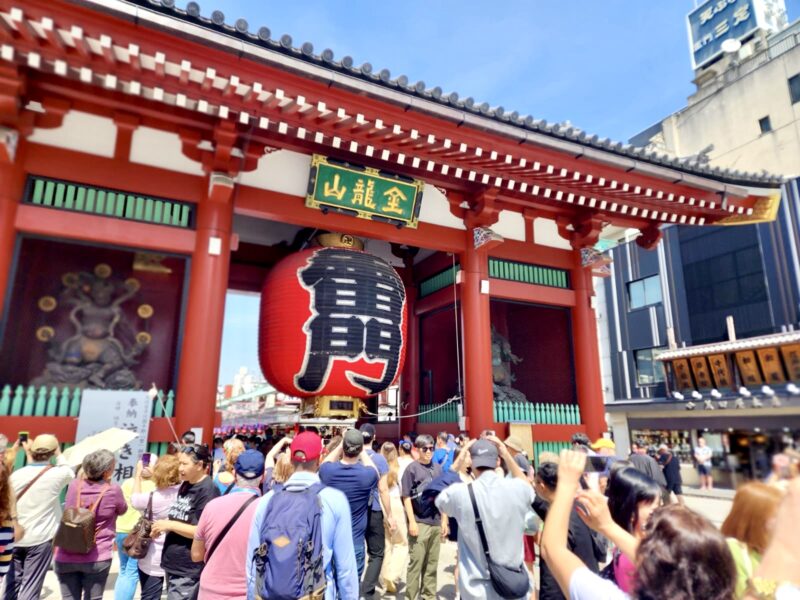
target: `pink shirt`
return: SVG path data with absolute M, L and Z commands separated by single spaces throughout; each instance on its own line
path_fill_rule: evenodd
M 160 565 L 165 536 L 163 533 L 160 537 L 154 538 L 148 549 L 146 556 L 138 561 L 139 568 L 148 575 L 164 578 L 165 574 Z M 153 491 L 153 520 L 166 519 L 169 511 L 176 499 L 180 484 Z M 132 494 L 131 499 L 132 506 L 144 514 L 150 497 L 150 492 Z
M 90 508 L 104 489 L 108 488 L 95 510 L 96 535 L 95 539 L 96 543 L 94 548 L 87 554 L 75 554 L 56 547 L 55 554 L 55 561 L 63 563 L 90 563 L 111 560 L 113 543 L 115 538 L 117 517 L 127 512 L 127 506 L 120 486 L 103 481 L 99 482 L 93 482 L 75 478 L 69 485 L 65 501 L 65 508 L 77 507 L 77 488 L 81 485 L 81 492 L 80 505 L 85 508 Z
M 632 594 L 634 579 L 636 572 L 636 567 L 625 554 L 620 554 L 616 565 L 615 566 L 615 576 L 618 587 L 624 592 L 628 594 Z
M 245 600 L 247 596 L 246 564 L 248 540 L 252 523 L 258 504 L 257 499 L 249 505 L 226 535 L 203 570 L 201 575 L 198 600 L 214 600 L 220 598 L 226 598 L 230 600 Z M 243 491 L 219 497 L 209 502 L 201 515 L 194 538 L 204 542 L 207 560 L 208 552 L 217 537 L 233 516 L 246 501 L 253 497 L 251 493 Z

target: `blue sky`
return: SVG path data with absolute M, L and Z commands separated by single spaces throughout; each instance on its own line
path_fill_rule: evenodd
M 289 33 L 295 46 L 311 41 L 317 53 L 330 47 L 338 60 L 349 54 L 357 65 L 369 61 L 376 72 L 387 67 L 394 77 L 404 74 L 413 82 L 423 80 L 428 87 L 440 86 L 446 94 L 455 90 L 459 95 L 551 121 L 567 121 L 590 133 L 623 141 L 684 106 L 694 88 L 685 16 L 695 6 L 692 0 L 512 0 L 497 4 L 474 0 L 407 0 L 401 3 L 352 0 L 307 0 L 289 3 L 270 0 L 200 0 L 203 14 L 209 16 L 215 8 L 224 12 L 228 24 L 245 17 L 253 31 L 264 25 L 271 30 L 273 39 Z M 257 371 L 257 297 L 228 294 L 220 382 L 228 382 L 241 364 Z M 800 0 L 786 0 L 790 22 L 800 16 Z

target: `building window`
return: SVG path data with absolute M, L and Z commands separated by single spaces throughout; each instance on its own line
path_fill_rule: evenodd
M 772 131 L 771 123 L 769 116 L 765 116 L 758 121 L 761 133 L 767 133 Z
M 662 302 L 662 291 L 659 276 L 656 275 L 628 283 L 629 306 L 631 310 Z
M 657 359 L 658 355 L 666 348 L 660 347 L 656 348 L 651 348 L 635 350 L 634 354 L 637 376 L 637 382 L 639 386 L 655 385 L 664 382 L 665 378 L 663 363 Z
M 788 81 L 790 94 L 792 103 L 800 102 L 800 74 L 791 77 Z

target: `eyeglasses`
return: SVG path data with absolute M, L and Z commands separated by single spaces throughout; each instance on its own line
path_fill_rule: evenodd
M 434 450 L 434 446 L 424 446 L 419 449 L 425 452 L 431 452 Z

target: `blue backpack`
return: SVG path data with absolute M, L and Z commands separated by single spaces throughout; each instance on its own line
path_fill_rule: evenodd
M 316 483 L 303 490 L 291 490 L 283 489 L 276 491 L 270 500 L 259 534 L 261 542 L 254 555 L 254 563 L 256 570 L 256 591 L 262 600 L 296 600 L 314 594 L 323 594 L 326 586 L 323 559 L 321 524 L 321 503 L 318 492 L 325 486 L 321 483 Z

